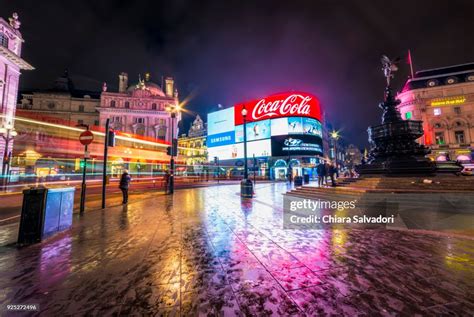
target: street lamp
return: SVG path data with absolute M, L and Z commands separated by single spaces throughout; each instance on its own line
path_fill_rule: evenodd
M 243 117 L 244 151 L 244 178 L 241 182 L 241 197 L 251 198 L 253 195 L 253 185 L 252 181 L 248 178 L 248 172 L 247 151 L 247 137 L 246 126 L 247 122 L 246 118 L 248 112 L 244 106 L 241 112 L 241 113 Z
M 336 166 L 337 168 L 337 140 L 338 140 L 340 136 L 338 131 L 333 130 L 331 133 L 331 138 L 333 139 L 334 149 L 334 154 Z
M 292 175 L 291 158 L 291 145 L 293 141 L 293 140 L 291 137 L 287 139 L 288 141 L 288 180 L 290 183 L 291 184 L 292 179 Z
M 169 153 L 168 151 L 168 155 L 170 155 L 170 173 L 168 185 L 168 193 L 173 195 L 174 191 L 174 174 L 175 164 L 174 157 L 176 156 L 177 148 L 176 150 L 177 144 L 177 142 L 175 142 L 174 137 L 174 123 L 176 116 L 176 114 L 180 112 L 181 108 L 179 104 L 177 104 L 167 105 L 166 110 L 169 114 L 170 112 L 171 120 L 171 147 Z
M 4 149 L 2 165 L 3 188 L 6 188 L 7 182 L 7 178 L 9 171 L 9 165 L 11 157 L 11 151 L 9 151 L 9 147 L 10 141 L 12 141 L 17 135 L 17 133 L 10 121 L 9 123 L 5 124 L 0 128 L 0 134 L 4 141 L 5 146 Z

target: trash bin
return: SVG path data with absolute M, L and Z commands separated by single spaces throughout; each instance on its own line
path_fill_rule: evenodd
M 310 179 L 310 175 L 308 174 L 304 174 L 304 182 L 305 184 L 309 184 Z
M 249 179 L 243 179 L 241 182 L 241 197 L 250 198 L 253 196 L 253 185 L 251 180 Z
M 34 188 L 23 191 L 23 201 L 18 240 L 18 244 L 30 244 L 38 242 L 45 238 L 53 235 L 59 232 L 66 230 L 71 227 L 74 202 L 74 197 L 75 187 L 63 187 L 61 188 Z
M 294 186 L 302 186 L 303 184 L 303 177 L 301 176 L 295 176 L 294 179 Z

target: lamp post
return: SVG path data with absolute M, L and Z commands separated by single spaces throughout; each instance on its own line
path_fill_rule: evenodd
M 291 137 L 287 139 L 288 141 L 288 180 L 290 183 L 291 184 L 292 179 L 292 175 L 291 158 L 291 145 L 293 140 Z
M 2 175 L 3 181 L 2 179 L 3 188 L 6 189 L 7 183 L 7 179 L 9 171 L 9 167 L 11 156 L 11 152 L 9 151 L 9 147 L 10 141 L 12 141 L 17 135 L 17 133 L 10 121 L 9 123 L 0 128 L 0 134 L 1 136 L 4 140 L 4 145 L 5 145 L 4 149 L 2 165 Z
M 247 151 L 247 137 L 246 126 L 247 122 L 246 117 L 248 112 L 244 106 L 241 112 L 241 113 L 243 117 L 243 123 L 244 145 L 244 178 L 241 182 L 241 197 L 250 198 L 253 196 L 253 185 L 252 181 L 248 178 L 248 172 Z
M 176 150 L 177 144 L 177 142 L 175 142 L 174 137 L 174 123 L 176 116 L 176 115 L 181 109 L 179 105 L 177 104 L 172 104 L 174 105 L 169 105 L 166 109 L 167 112 L 170 113 L 171 121 L 171 148 L 169 153 L 170 157 L 170 172 L 168 186 L 168 193 L 173 195 L 174 191 L 174 176 L 175 164 L 174 157 L 176 156 L 177 148 Z
M 334 131 L 331 132 L 331 138 L 333 139 L 334 149 L 334 154 L 336 167 L 337 169 L 337 142 L 339 138 L 340 137 L 339 132 L 334 130 Z

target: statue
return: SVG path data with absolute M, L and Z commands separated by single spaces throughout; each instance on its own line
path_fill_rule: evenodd
M 390 85 L 391 78 L 394 78 L 394 72 L 398 71 L 398 67 L 395 65 L 399 63 L 400 59 L 401 58 L 398 58 L 394 60 L 390 60 L 386 55 L 382 55 L 381 61 L 382 63 L 382 69 L 387 82 L 387 87 L 391 86 Z
M 17 13 L 15 11 L 10 19 L 9 17 L 9 22 L 10 26 L 17 30 L 20 28 L 21 24 L 21 23 L 18 18 L 19 17 Z
M 107 85 L 105 81 L 102 86 L 102 91 L 105 92 L 107 91 Z
M 380 174 L 389 175 L 408 175 L 421 174 L 430 175 L 435 172 L 435 166 L 425 155 L 429 153 L 429 149 L 415 141 L 423 135 L 422 121 L 414 120 L 403 120 L 397 107 L 401 103 L 394 95 L 390 86 L 391 80 L 398 69 L 397 64 L 400 59 L 390 60 L 387 56 L 383 55 L 381 59 L 382 65 L 382 70 L 386 79 L 387 86 L 385 88 L 384 101 L 378 104 L 383 111 L 381 124 L 369 127 L 368 131 L 369 137 L 370 151 L 365 164 L 356 166 L 356 171 L 362 175 Z

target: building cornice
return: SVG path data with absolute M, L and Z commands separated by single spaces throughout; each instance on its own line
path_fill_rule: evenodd
M 9 49 L 2 46 L 0 46 L 0 55 L 2 55 L 19 67 L 20 69 L 27 70 L 34 70 L 35 68 L 27 62 L 13 52 L 9 50 Z
M 155 115 L 170 117 L 169 113 L 165 111 L 151 110 L 134 109 L 120 108 L 100 107 L 96 107 L 96 110 L 102 113 L 108 113 L 106 112 L 113 113 L 131 113 Z
M 161 101 L 165 102 L 168 101 L 175 102 L 176 100 L 175 98 L 171 97 L 156 96 L 148 97 L 135 97 L 127 93 L 109 92 L 102 92 L 101 97 L 119 98 L 126 99 L 130 99 L 148 101 Z

